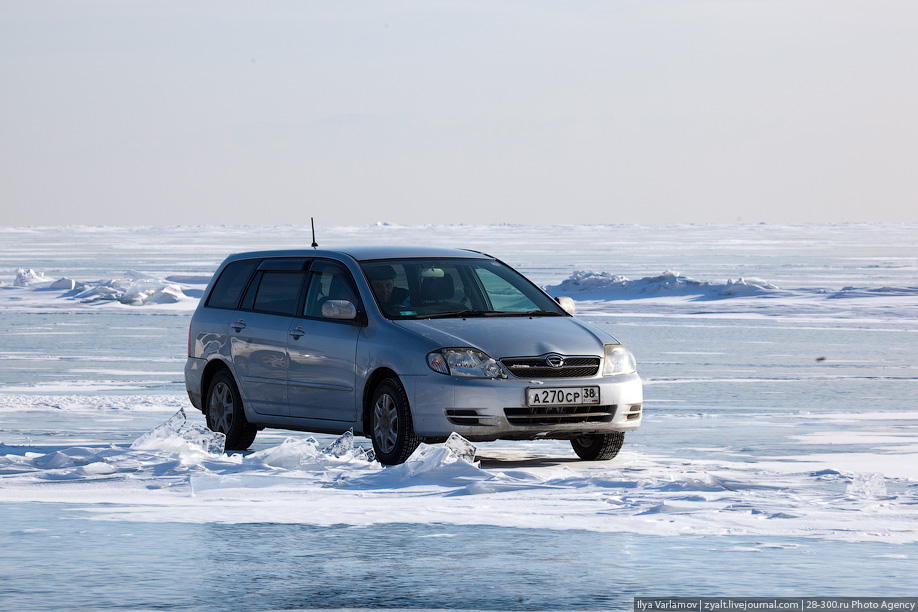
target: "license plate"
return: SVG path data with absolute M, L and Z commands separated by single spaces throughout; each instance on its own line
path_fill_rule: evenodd
M 587 387 L 552 388 L 527 388 L 527 406 L 581 405 L 599 404 L 600 400 L 599 386 L 589 386 Z

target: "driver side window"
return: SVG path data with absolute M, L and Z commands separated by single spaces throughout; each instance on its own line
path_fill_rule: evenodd
M 325 302 L 331 300 L 345 300 L 352 303 L 359 310 L 360 302 L 349 271 L 340 264 L 329 261 L 316 261 L 310 269 L 306 297 L 303 314 L 304 317 L 323 319 L 322 307 Z

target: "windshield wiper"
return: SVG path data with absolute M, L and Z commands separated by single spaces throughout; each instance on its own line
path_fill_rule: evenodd
M 551 311 L 537 309 L 535 310 L 516 312 L 501 312 L 499 316 L 514 317 L 548 316 L 564 316 L 562 313 Z
M 443 318 L 451 318 L 449 317 L 461 318 L 500 316 L 506 314 L 501 311 L 465 309 L 463 310 L 449 311 L 445 312 L 428 314 L 424 315 L 419 315 L 418 318 L 426 319 Z
M 515 313 L 521 316 L 565 316 L 563 313 L 555 311 L 550 311 L 537 309 L 522 313 Z
M 424 319 L 447 318 L 462 318 L 485 317 L 513 317 L 536 316 L 563 316 L 563 314 L 558 312 L 542 310 L 534 310 L 522 312 L 466 309 L 464 310 L 451 311 L 424 315 L 420 315 L 416 318 Z

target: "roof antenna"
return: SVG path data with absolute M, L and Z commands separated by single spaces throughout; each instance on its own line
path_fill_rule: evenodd
M 314 218 L 312 217 L 311 216 L 312 236 L 312 245 L 311 243 L 312 248 L 317 249 L 318 245 L 316 241 L 315 232 Z

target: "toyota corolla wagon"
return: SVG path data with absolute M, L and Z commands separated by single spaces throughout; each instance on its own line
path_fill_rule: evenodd
M 553 299 L 519 273 L 493 257 L 474 251 L 432 248 L 366 247 L 341 250 L 292 250 L 243 253 L 229 256 L 216 271 L 190 324 L 185 380 L 191 403 L 204 413 L 209 428 L 225 434 L 227 450 L 247 449 L 263 427 L 330 433 L 354 432 L 371 438 L 377 459 L 384 464 L 404 463 L 421 441 L 440 442 L 454 431 L 471 441 L 569 439 L 577 456 L 587 460 L 613 459 L 621 448 L 625 432 L 639 427 L 642 416 L 642 384 L 632 354 L 611 336 L 573 317 L 573 302 L 568 298 Z

